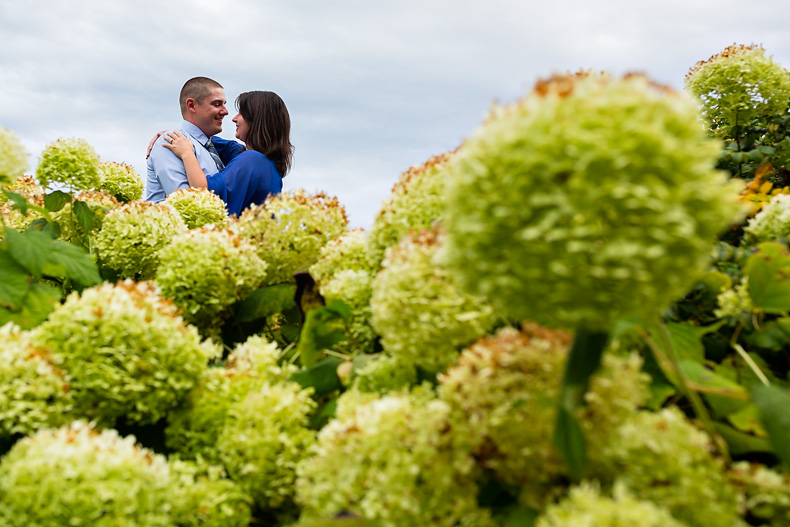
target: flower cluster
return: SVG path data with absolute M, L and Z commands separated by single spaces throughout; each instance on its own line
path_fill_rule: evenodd
M 317 405 L 311 398 L 312 389 L 306 390 L 294 382 L 281 382 L 265 385 L 249 393 L 229 408 L 224 425 L 217 439 L 217 451 L 230 476 L 252 497 L 259 508 L 275 509 L 293 496 L 297 463 L 308 455 L 310 446 L 315 442 L 315 432 L 309 429 L 309 416 Z
M 764 241 L 772 241 L 790 235 L 790 195 L 784 194 L 780 194 L 771 198 L 770 202 L 758 213 L 750 220 L 744 229 L 746 236 L 746 241 L 752 244 Z
M 330 241 L 320 249 L 319 259 L 309 268 L 309 272 L 317 283 L 323 284 L 329 281 L 342 271 L 363 271 L 374 275 L 374 269 L 369 265 L 367 250 L 368 235 L 363 229 L 353 229 L 344 232 Z
M 535 527 L 578 527 L 582 525 L 616 527 L 687 527 L 673 517 L 666 509 L 648 501 L 640 500 L 634 497 L 621 485 L 615 487 L 612 498 L 604 496 L 594 484 L 582 483 L 581 485 L 571 488 L 568 497 L 556 504 L 548 506 L 535 523 Z
M 321 248 L 330 240 L 345 231 L 347 223 L 345 211 L 336 198 L 331 198 L 322 193 L 311 195 L 301 190 L 291 192 L 269 197 L 262 205 L 251 207 L 243 212 L 236 222 L 232 222 L 230 228 L 256 246 L 260 257 L 270 265 L 270 273 L 265 280 L 267 284 L 293 282 L 293 273 L 308 270 L 310 266 L 318 260 Z
M 24 149 L 16 133 L 0 126 L 0 188 L 12 183 L 28 169 L 28 154 Z
M 293 366 L 282 366 L 278 364 L 279 353 L 275 344 L 257 336 L 253 336 L 245 342 L 237 346 L 228 357 L 223 367 L 211 367 L 204 372 L 195 387 L 186 397 L 183 405 L 170 413 L 165 434 L 167 446 L 188 460 L 202 457 L 209 461 L 219 463 L 220 459 L 217 450 L 217 439 L 224 426 L 230 408 L 236 405 L 249 393 L 257 390 L 265 385 L 283 381 L 295 372 Z
M 753 307 L 748 287 L 748 277 L 744 277 L 741 282 L 731 288 L 727 288 L 718 295 L 716 300 L 718 307 L 714 312 L 715 316 L 719 318 L 732 317 L 739 319 L 751 315 Z
M 248 527 L 251 521 L 250 498 L 242 491 L 238 485 L 228 478 L 222 467 L 201 462 L 184 461 L 176 458 L 170 460 L 170 498 L 172 527 Z
M 755 46 L 732 45 L 706 61 L 699 62 L 692 67 L 686 78 L 686 88 L 701 100 L 703 113 L 715 130 L 725 131 L 733 127 L 752 124 L 755 119 L 759 122 L 766 117 L 786 113 L 790 99 L 790 73 L 765 55 L 765 50 Z
M 385 200 L 370 229 L 368 252 L 371 266 L 378 269 L 385 254 L 386 249 L 398 245 L 402 238 L 411 231 L 418 231 L 430 228 L 438 220 L 442 218 L 446 204 L 446 194 L 445 189 L 447 168 L 451 161 L 457 154 L 457 150 L 432 157 L 423 164 L 411 167 L 400 176 L 389 197 Z
M 5 195 L 0 191 L 0 224 L 10 228 L 22 231 L 26 230 L 31 223 L 42 216 L 40 212 L 28 209 L 24 215 L 18 209 L 14 207 L 13 202 L 5 200 Z M 36 183 L 35 179 L 31 176 L 21 176 L 11 185 L 7 187 L 8 190 L 22 195 L 26 200 L 28 204 L 43 207 L 45 195 L 44 189 Z M 4 237 L 1 229 L 0 231 L 0 240 Z
M 119 202 L 128 202 L 138 200 L 143 197 L 143 180 L 137 172 L 132 166 L 123 163 L 109 162 L 105 162 L 100 164 L 100 172 L 101 180 L 98 188 L 106 191 L 116 198 Z
M 746 184 L 743 190 L 739 195 L 739 199 L 749 204 L 750 208 L 748 216 L 753 217 L 767 206 L 775 196 L 782 195 L 790 195 L 790 186 L 779 187 L 775 187 L 773 182 L 765 180 L 762 176 L 756 175 L 753 179 Z
M 377 354 L 370 357 L 362 367 L 354 370 L 353 388 L 366 393 L 370 392 L 382 394 L 408 388 L 417 383 L 417 372 L 413 364 L 385 354 Z
M 89 236 L 98 232 L 101 228 L 104 217 L 107 211 L 118 206 L 118 201 L 108 192 L 104 190 L 98 191 L 83 191 L 74 195 L 74 199 L 86 203 L 93 213 L 93 224 L 88 234 L 72 213 L 72 204 L 68 203 L 58 211 L 52 214 L 52 218 L 60 224 L 60 238 L 67 241 L 80 243 L 84 245 L 89 245 Z
M 130 422 L 155 423 L 179 403 L 194 386 L 207 364 L 221 350 L 207 342 L 201 342 L 196 330 L 183 322 L 171 302 L 161 299 L 150 284 L 127 281 L 114 285 L 106 284 L 83 291 L 82 295 L 73 292 L 31 335 L 31 344 L 51 354 L 52 363 L 64 372 L 79 415 L 111 426 L 121 416 Z
M 162 296 L 171 300 L 182 309 L 184 318 L 197 326 L 206 334 L 218 333 L 223 321 L 222 315 L 231 304 L 244 298 L 262 283 L 266 274 L 267 264 L 259 258 L 254 247 L 228 230 L 198 228 L 176 235 L 158 254 L 159 263 L 154 280 L 161 289 Z
M 226 205 L 218 195 L 205 188 L 198 189 L 190 188 L 188 189 L 179 189 L 168 196 L 165 201 L 174 207 L 180 214 L 189 229 L 206 226 L 212 224 L 218 227 L 227 227 L 228 222 Z
M 65 139 L 61 138 L 45 147 L 36 170 L 36 176 L 40 184 L 45 187 L 49 187 L 51 183 L 62 184 L 73 190 L 90 190 L 99 186 L 101 181 L 100 160 L 92 146 L 86 141 L 82 139 L 72 138 Z
M 742 461 L 733 464 L 730 478 L 742 488 L 744 498 L 743 507 L 753 517 L 761 520 L 761 525 L 767 525 L 771 527 L 781 527 L 790 524 L 790 479 L 787 475 L 768 468 L 759 464 Z
M 320 432 L 314 453 L 300 464 L 296 483 L 297 501 L 302 507 L 305 518 L 328 517 L 346 511 L 384 527 L 398 527 L 406 525 L 458 526 L 458 525 L 490 526 L 489 513 L 476 505 L 478 489 L 474 481 L 474 462 L 467 452 L 455 446 L 449 420 L 450 409 L 445 403 L 422 396 L 402 394 L 388 396 L 355 407 L 352 416 L 331 421 Z
M 95 431 L 93 427 L 81 422 L 76 422 L 67 427 L 42 431 L 21 440 L 5 455 L 0 464 L 0 522 L 6 527 L 60 527 L 67 525 L 78 527 L 169 527 L 168 502 L 169 467 L 165 458 L 137 446 L 134 437 L 121 438 L 115 430 Z
M 154 276 L 159 260 L 158 251 L 168 244 L 175 235 L 188 230 L 180 215 L 174 208 L 166 204 L 155 204 L 143 201 L 135 201 L 111 210 L 104 218 L 102 228 L 95 238 L 95 248 L 102 264 L 114 270 L 123 278 L 149 279 Z
M 651 316 L 686 292 L 706 266 L 717 235 L 741 215 L 742 206 L 736 198 L 738 184 L 713 168 L 721 148 L 707 137 L 699 122 L 693 101 L 638 75 L 617 79 L 595 74 L 555 77 L 538 83 L 534 91 L 515 105 L 495 108 L 486 123 L 466 144 L 449 170 L 447 222 L 448 240 L 447 261 L 469 291 L 486 296 L 512 320 L 534 320 L 552 326 L 608 330 L 617 319 L 633 315 Z
M 636 412 L 611 435 L 604 452 L 609 467 L 597 474 L 603 481 L 621 481 L 637 498 L 652 501 L 669 509 L 674 517 L 691 525 L 734 525 L 737 517 L 737 498 L 735 488 L 727 481 L 721 460 L 713 457 L 708 436 L 693 426 L 675 406 L 655 413 L 644 411 Z
M 444 238 L 437 228 L 404 239 L 399 246 L 388 251 L 381 270 L 373 281 L 371 303 L 372 323 L 386 351 L 432 372 L 441 371 L 456 359 L 459 349 L 485 333 L 495 322 L 493 309 L 481 300 L 462 291 L 458 280 L 437 260 Z
M 53 365 L 51 359 L 44 351 L 35 349 L 29 346 L 29 333 L 20 330 L 11 324 L 0 327 L 0 437 L 7 437 L 17 434 L 28 435 L 42 428 L 55 427 L 65 423 L 72 414 L 73 406 L 69 386 L 62 372 Z

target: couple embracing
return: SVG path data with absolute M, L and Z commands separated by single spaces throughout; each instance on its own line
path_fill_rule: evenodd
M 238 215 L 250 205 L 263 203 L 268 196 L 279 193 L 282 188 L 282 179 L 290 169 L 293 156 L 293 146 L 290 142 L 290 118 L 286 107 L 280 96 L 268 91 L 253 91 L 240 94 L 236 100 L 237 115 L 232 119 L 236 126 L 236 137 L 239 141 L 226 140 L 217 136 L 222 130 L 222 121 L 228 113 L 223 86 L 213 80 L 205 77 L 196 77 L 186 82 L 181 91 L 179 99 L 183 120 L 179 128 L 162 134 L 152 144 L 148 158 L 144 200 L 157 203 L 180 188 L 207 188 L 217 194 L 226 203 L 228 214 Z

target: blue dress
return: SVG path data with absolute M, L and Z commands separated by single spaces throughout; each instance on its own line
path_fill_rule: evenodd
M 251 150 L 245 150 L 243 145 L 235 141 L 226 140 L 214 135 L 211 139 L 226 168 L 214 175 L 206 177 L 208 189 L 214 192 L 226 203 L 229 215 L 238 215 L 252 204 L 262 204 L 268 196 L 280 193 L 282 189 L 282 178 L 276 169 L 274 163 L 261 153 Z

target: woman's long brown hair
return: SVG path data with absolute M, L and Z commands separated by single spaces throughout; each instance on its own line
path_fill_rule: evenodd
M 281 177 L 285 177 L 290 170 L 292 164 L 294 148 L 290 141 L 290 117 L 285 104 L 279 96 L 273 92 L 267 91 L 253 91 L 240 94 L 236 100 L 236 106 L 239 112 L 249 126 L 249 130 L 246 143 L 248 148 L 259 152 L 267 156 L 274 164 Z

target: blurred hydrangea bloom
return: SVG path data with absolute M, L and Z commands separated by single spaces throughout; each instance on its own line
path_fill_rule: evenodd
M 44 430 L 17 442 L 0 463 L 0 521 L 6 527 L 62 527 L 66 525 L 84 527 L 171 527 L 167 504 L 169 477 L 169 467 L 164 457 L 137 446 L 133 436 L 121 438 L 115 430 L 96 431 L 88 424 L 76 422 L 69 426 L 51 430 Z
M 196 387 L 190 392 L 181 406 L 170 413 L 165 433 L 166 445 L 186 459 L 201 457 L 216 464 L 220 462 L 217 450 L 217 438 L 225 423 L 229 410 L 249 393 L 265 385 L 285 381 L 297 370 L 293 365 L 279 365 L 279 351 L 275 343 L 269 342 L 258 336 L 253 336 L 235 348 L 228 357 L 223 367 L 208 368 L 201 376 Z
M 790 73 L 765 55 L 765 51 L 762 47 L 738 45 L 734 44 L 705 61 L 700 61 L 693 66 L 687 75 L 685 81 L 687 89 L 701 100 L 703 113 L 711 125 L 713 130 L 728 133 L 732 127 L 739 125 L 765 124 L 764 118 L 786 113 L 790 102 Z
M 570 489 L 569 495 L 558 503 L 547 507 L 535 523 L 535 527 L 579 527 L 583 526 L 596 527 L 686 527 L 686 525 L 673 518 L 667 510 L 649 501 L 636 499 L 622 486 L 615 486 L 613 497 L 603 496 L 595 484 L 583 483 Z
M 380 527 L 398 527 L 409 525 L 454 526 L 481 526 L 492 525 L 487 511 L 476 506 L 478 489 L 474 481 L 475 462 L 467 452 L 455 446 L 449 420 L 450 409 L 445 402 L 430 399 L 424 394 L 401 394 L 388 396 L 355 407 L 352 416 L 331 421 L 319 433 L 317 445 L 312 455 L 299 464 L 296 486 L 297 501 L 303 508 L 304 518 L 331 517 L 343 510 L 371 521 Z
M 170 514 L 172 527 L 249 527 L 251 519 L 251 500 L 236 483 L 229 479 L 223 467 L 209 464 L 203 461 L 194 462 L 181 460 L 176 457 L 169 461 L 170 469 Z
M 221 328 L 225 311 L 231 304 L 246 297 L 262 284 L 266 275 L 267 265 L 258 255 L 254 247 L 228 230 L 198 228 L 176 235 L 157 255 L 160 263 L 156 270 L 155 281 L 160 288 L 162 296 L 172 300 L 183 312 L 184 319 L 197 326 L 206 335 L 217 335 Z
M 715 316 L 722 318 L 728 317 L 741 318 L 751 316 L 753 307 L 748 287 L 748 277 L 744 277 L 740 283 L 731 288 L 726 289 L 717 296 L 717 303 L 718 307 L 714 312 Z
M 11 184 L 28 169 L 28 155 L 21 143 L 17 134 L 12 131 L 0 126 L 0 187 Z
M 103 162 L 100 166 L 100 172 L 101 180 L 98 189 L 107 191 L 120 202 L 129 202 L 142 199 L 144 186 L 142 178 L 132 166 L 123 163 L 109 162 Z
M 571 336 L 563 331 L 553 331 L 528 323 L 520 332 L 512 328 L 504 328 L 494 336 L 477 342 L 461 353 L 457 364 L 439 376 L 439 397 L 451 406 L 458 440 L 464 442 L 485 467 L 493 470 L 501 480 L 512 485 L 523 485 L 522 502 L 534 508 L 541 508 L 546 493 L 552 492 L 552 485 L 564 476 L 564 466 L 556 452 L 552 440 L 556 419 L 556 399 L 559 394 L 563 371 Z M 585 433 L 590 458 L 597 457 L 615 429 L 647 400 L 649 378 L 641 372 L 641 362 L 637 356 L 621 357 L 609 353 L 604 356 L 602 368 L 592 377 L 584 406 L 579 412 L 578 419 Z
M 69 385 L 63 373 L 53 365 L 51 358 L 45 351 L 37 350 L 30 345 L 30 334 L 11 324 L 0 327 L 0 436 L 28 435 L 42 428 L 56 427 L 66 423 L 73 415 L 73 404 Z
M 417 383 L 417 371 L 412 363 L 383 353 L 379 353 L 370 357 L 360 368 L 354 370 L 353 388 L 363 392 L 373 392 L 381 394 L 408 388 Z
M 93 213 L 93 225 L 87 234 L 73 213 L 72 203 L 68 203 L 58 211 L 52 214 L 53 220 L 57 221 L 60 227 L 60 238 L 73 243 L 80 243 L 86 246 L 90 246 L 90 238 L 100 231 L 106 212 L 118 206 L 118 201 L 108 192 L 104 190 L 98 191 L 83 191 L 74 195 L 74 200 L 82 201 L 87 204 Z
M 39 218 L 43 217 L 40 212 L 35 211 L 31 209 L 27 210 L 26 214 L 22 214 L 17 208 L 13 207 L 13 201 L 7 200 L 4 193 L 0 192 L 0 220 L 6 227 L 21 231 L 26 230 L 32 222 Z M 43 187 L 38 184 L 33 176 L 25 175 L 17 178 L 14 183 L 6 187 L 7 190 L 20 194 L 25 198 L 28 204 L 44 207 L 45 192 Z M 0 228 L 0 240 L 5 238 Z
M 218 195 L 204 188 L 198 189 L 191 188 L 187 189 L 179 189 L 168 196 L 165 201 L 174 207 L 181 215 L 188 228 L 192 229 L 212 224 L 218 227 L 227 227 L 228 221 L 226 205 Z
M 261 258 L 269 264 L 270 273 L 266 279 L 266 284 L 293 282 L 293 274 L 298 271 L 305 271 L 318 260 L 321 248 L 330 240 L 345 231 L 347 223 L 346 213 L 336 198 L 320 193 L 310 195 L 301 189 L 269 197 L 262 205 L 247 208 L 236 221 L 231 223 L 230 228 L 255 245 Z
M 638 498 L 652 501 L 669 509 L 674 517 L 691 525 L 732 525 L 736 523 L 738 503 L 736 491 L 726 478 L 721 460 L 713 457 L 710 441 L 707 435 L 693 426 L 676 407 L 670 407 L 656 413 L 645 411 L 636 412 L 611 435 L 606 445 L 602 464 L 596 463 L 593 469 L 603 481 L 620 481 Z
M 217 439 L 217 451 L 230 476 L 253 498 L 257 506 L 266 509 L 278 508 L 293 497 L 297 463 L 309 454 L 309 448 L 315 441 L 315 432 L 309 429 L 309 416 L 317 405 L 311 397 L 312 389 L 304 389 L 295 382 L 281 382 L 265 385 L 248 393 L 236 403 L 230 406 L 221 431 Z
M 367 247 L 368 233 L 362 229 L 353 229 L 344 232 L 329 241 L 320 249 L 319 258 L 309 269 L 311 275 L 317 283 L 321 284 L 332 279 L 337 273 L 348 270 L 363 271 L 373 274 L 377 268 L 373 268 L 368 261 Z
M 55 366 L 65 373 L 75 405 L 81 415 L 110 426 L 120 417 L 135 423 L 155 423 L 180 402 L 195 385 L 209 360 L 220 354 L 220 349 L 209 343 L 201 341 L 195 328 L 185 324 L 172 303 L 161 298 L 151 284 L 126 281 L 114 285 L 106 284 L 69 295 L 64 304 L 57 307 L 47 320 L 35 329 L 31 338 L 33 345 L 50 353 Z
M 174 236 L 188 230 L 179 213 L 170 205 L 159 203 L 155 204 L 143 201 L 135 201 L 113 209 L 104 218 L 102 228 L 95 238 L 95 248 L 101 263 L 117 272 L 123 278 L 148 279 L 153 277 L 159 262 L 158 251 L 169 243 Z
M 385 200 L 370 229 L 367 252 L 370 264 L 375 270 L 380 266 L 387 248 L 397 246 L 405 235 L 412 231 L 418 231 L 428 229 L 443 216 L 447 198 L 445 190 L 447 168 L 450 162 L 457 154 L 457 150 L 432 157 L 423 164 L 413 166 L 401 174 L 391 193 Z
M 534 320 L 552 326 L 608 330 L 617 319 L 634 315 L 652 316 L 687 291 L 705 269 L 718 234 L 744 213 L 737 200 L 738 184 L 713 168 L 722 147 L 706 136 L 691 98 L 654 84 L 640 75 L 615 79 L 603 75 L 581 74 L 555 77 L 538 83 L 533 92 L 514 105 L 494 108 L 485 125 L 468 141 L 450 169 L 447 219 L 448 243 L 447 260 L 469 291 L 486 296 L 512 320 Z
M 781 194 L 771 198 L 770 202 L 753 218 L 749 220 L 744 230 L 746 235 L 745 241 L 750 244 L 766 241 L 773 241 L 781 237 L 785 237 L 790 235 L 790 195 Z
M 459 349 L 485 333 L 495 322 L 494 310 L 481 300 L 462 291 L 458 279 L 439 262 L 439 255 L 445 238 L 439 228 L 404 238 L 400 245 L 388 251 L 381 270 L 373 281 L 371 302 L 373 328 L 381 337 L 382 347 L 391 354 L 432 372 L 442 371 L 456 359 Z
M 768 525 L 772 527 L 782 527 L 790 525 L 790 478 L 784 473 L 778 472 L 760 464 L 741 461 L 733 464 L 730 477 L 742 490 L 744 512 L 761 521 L 760 525 Z
M 52 183 L 65 185 L 69 190 L 91 190 L 99 186 L 101 181 L 100 164 L 100 159 L 91 145 L 83 139 L 71 138 L 62 138 L 47 145 L 41 155 L 36 172 L 36 176 L 40 184 L 48 189 Z

